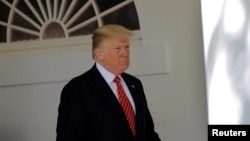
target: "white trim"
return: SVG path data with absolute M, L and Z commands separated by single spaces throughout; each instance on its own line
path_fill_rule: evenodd
M 22 52 L 27 50 L 37 52 L 36 50 L 38 49 L 43 52 L 46 51 L 46 52 L 50 52 L 50 50 L 54 50 L 57 49 L 60 51 L 63 49 L 70 50 L 74 51 L 74 47 L 76 46 L 80 46 L 85 50 L 92 49 L 90 48 L 91 44 L 91 35 L 87 35 L 89 36 L 81 36 L 66 38 L 49 39 L 45 40 L 37 40 L 25 41 L 6 43 L 0 43 L 0 55 L 3 54 L 3 55 L 11 52 L 13 53 L 14 52 L 21 55 Z M 138 42 L 140 45 L 141 39 L 141 35 L 139 29 L 138 31 L 134 31 L 133 30 L 134 34 L 132 41 L 132 45 L 138 45 Z
M 21 56 L 0 56 L 0 67 L 1 65 L 0 74 L 0 87 L 16 85 L 25 85 L 30 84 L 45 83 L 67 81 L 76 76 L 81 74 L 86 71 L 92 66 L 94 62 L 92 59 L 92 52 L 89 50 L 80 50 L 72 52 L 65 52 L 61 53 L 55 52 L 54 53 L 37 55 L 32 54 Z M 143 75 L 147 75 L 168 73 L 167 54 L 167 47 L 163 44 L 150 44 L 152 45 L 136 46 L 131 46 L 131 64 L 127 72 L 137 76 Z

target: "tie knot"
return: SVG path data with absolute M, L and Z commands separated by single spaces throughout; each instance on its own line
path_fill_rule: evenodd
M 113 81 L 117 84 L 121 83 L 120 82 L 120 78 L 117 76 L 116 76 Z

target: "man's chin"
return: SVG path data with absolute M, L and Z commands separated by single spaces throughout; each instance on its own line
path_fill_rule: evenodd
M 121 70 L 125 71 L 126 70 L 128 69 L 129 65 L 128 63 L 127 65 L 125 65 L 121 66 Z

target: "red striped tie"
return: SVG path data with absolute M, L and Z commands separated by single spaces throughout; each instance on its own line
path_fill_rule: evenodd
M 122 86 L 120 82 L 120 79 L 117 75 L 114 80 L 115 84 L 116 82 L 118 94 L 119 100 L 125 114 L 130 127 L 132 131 L 132 132 L 134 136 L 136 132 L 135 125 L 135 116 L 132 106 L 127 97 L 124 90 L 123 90 Z

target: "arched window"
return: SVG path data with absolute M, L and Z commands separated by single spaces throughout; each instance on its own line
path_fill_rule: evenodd
M 104 24 L 117 24 L 122 25 L 134 31 L 139 31 L 140 29 L 138 17 L 135 5 L 133 0 L 52 0 L 0 0 L 0 43 L 6 43 L 22 41 L 39 40 L 43 40 L 59 38 L 73 38 L 79 36 L 86 36 L 92 34 L 95 29 L 100 26 Z

